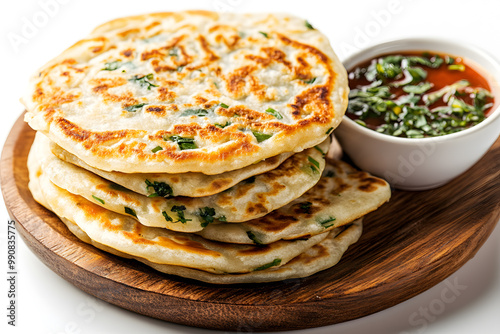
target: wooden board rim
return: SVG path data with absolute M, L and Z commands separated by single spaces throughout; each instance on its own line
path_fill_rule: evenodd
M 342 261 L 335 267 L 307 278 L 257 285 L 215 286 L 158 273 L 134 261 L 124 260 L 100 251 L 76 239 L 54 215 L 35 203 L 27 189 L 26 157 L 34 132 L 23 122 L 22 115 L 14 125 L 6 141 L 2 154 L 0 171 L 2 191 L 9 214 L 17 223 L 18 230 L 28 246 L 49 268 L 82 290 L 113 304 L 138 313 L 179 324 L 222 330 L 273 331 L 310 328 L 338 323 L 368 315 L 395 305 L 428 289 L 446 278 L 471 259 L 493 230 L 500 216 L 500 172 L 497 161 L 500 161 L 500 139 L 476 166 L 444 187 L 425 192 L 395 192 L 390 202 L 366 218 L 364 234 L 360 242 L 349 249 Z M 404 217 L 408 220 L 400 226 L 392 222 L 390 226 L 381 225 L 380 220 L 396 205 L 404 204 L 407 209 L 419 210 L 426 204 L 426 216 L 441 220 L 444 213 L 437 208 L 444 203 L 447 209 L 459 200 L 464 200 L 465 194 L 474 194 L 482 199 L 470 216 L 476 218 L 474 223 L 465 224 L 460 220 L 456 231 L 442 230 L 449 233 L 460 232 L 460 243 L 429 239 L 438 254 L 423 254 L 418 260 L 408 259 L 396 267 L 405 269 L 396 271 L 387 249 L 381 246 L 387 236 L 375 234 L 370 226 L 380 229 L 379 233 L 390 230 L 397 242 L 392 250 L 405 251 L 420 239 L 413 234 L 423 237 L 431 235 L 428 229 L 438 227 L 413 217 Z M 354 273 L 364 273 L 368 279 L 349 282 Z M 493 166 L 483 168 L 494 172 L 490 175 L 481 172 L 481 164 L 486 162 Z M 356 268 L 369 256 L 372 266 Z M 473 182 L 471 175 L 476 175 L 479 169 L 481 185 Z M 343 279 L 352 288 L 338 291 Z M 373 278 L 382 275 L 385 279 L 374 285 Z M 439 201 L 427 201 L 425 194 L 437 197 Z M 418 198 L 423 203 L 405 203 L 412 198 Z M 446 193 L 462 194 L 456 198 L 447 198 Z M 387 272 L 376 272 L 380 265 L 384 265 Z M 464 207 L 454 215 L 468 214 Z M 405 257 L 398 254 L 393 255 L 392 261 Z M 376 240 L 375 246 L 370 244 L 368 240 Z M 485 201 L 489 203 L 485 206 L 478 205 Z

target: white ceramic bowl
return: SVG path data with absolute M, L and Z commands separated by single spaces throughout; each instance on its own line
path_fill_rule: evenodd
M 384 178 L 396 188 L 407 190 L 424 190 L 433 188 L 443 185 L 464 172 L 477 162 L 487 151 L 499 136 L 500 132 L 500 108 L 497 104 L 500 100 L 500 66 L 498 62 L 485 52 L 475 47 L 439 39 L 425 38 L 412 38 L 391 41 L 370 47 L 350 57 L 344 61 L 344 65 L 348 71 L 360 63 L 382 54 L 403 51 L 434 51 L 462 57 L 488 80 L 494 95 L 496 107 L 484 121 L 468 129 L 455 133 L 438 137 L 424 138 L 401 138 L 379 133 L 359 125 L 345 116 L 335 133 L 344 150 L 358 167 L 380 177 Z

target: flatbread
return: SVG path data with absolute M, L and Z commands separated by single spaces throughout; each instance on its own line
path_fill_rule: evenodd
M 335 265 L 349 246 L 358 240 L 362 231 L 361 218 L 348 227 L 341 227 L 331 230 L 323 240 L 309 248 L 286 263 L 259 270 L 255 270 L 245 273 L 234 274 L 210 272 L 177 265 L 155 263 L 143 257 L 132 255 L 105 245 L 90 238 L 88 234 L 74 222 L 67 218 L 60 217 L 62 221 L 74 235 L 83 241 L 105 251 L 122 257 L 136 259 L 157 270 L 165 273 L 216 284 L 257 283 L 277 281 L 287 279 L 305 277 Z M 40 180 L 43 174 L 40 163 L 47 152 L 36 150 L 31 150 L 29 155 L 30 177 L 29 187 L 36 201 L 42 204 L 49 210 L 53 210 L 47 201 L 40 185 Z M 77 202 L 73 203 L 81 210 L 86 210 Z M 130 232 L 123 231 L 127 237 L 131 238 Z M 139 232 L 143 229 L 135 228 L 134 232 Z M 48 182 L 49 188 L 54 185 Z M 267 265 L 274 263 L 270 261 Z
M 55 143 L 51 142 L 51 150 L 53 154 L 62 160 L 85 169 L 99 176 L 140 194 L 148 196 L 155 193 L 154 185 L 148 187 L 148 183 L 158 186 L 165 184 L 169 186 L 168 193 L 172 196 L 178 196 L 201 197 L 214 195 L 230 188 L 240 182 L 251 177 L 267 172 L 276 168 L 294 153 L 283 153 L 277 156 L 271 157 L 252 165 L 237 170 L 225 172 L 221 174 L 209 175 L 194 172 L 167 174 L 168 173 L 132 173 L 110 172 L 100 170 L 92 167 L 76 156 L 63 149 Z
M 170 173 L 199 172 L 212 175 L 239 169 L 285 152 L 298 152 L 322 143 L 340 122 L 347 106 L 348 85 L 346 71 L 334 53 L 326 37 L 300 18 L 283 14 L 250 14 L 186 11 L 174 13 L 159 13 L 123 18 L 109 22 L 95 29 L 87 39 L 81 40 L 41 68 L 32 78 L 28 89 L 22 100 L 27 110 L 25 119 L 33 129 L 43 132 L 53 141 L 91 166 L 103 170 L 130 173 Z
M 312 187 L 318 182 L 325 165 L 324 152 L 328 149 L 329 141 L 328 139 L 316 148 L 308 149 L 292 156 L 275 169 L 243 181 L 222 193 L 200 198 L 178 197 L 166 199 L 160 196 L 148 197 L 132 192 L 79 167 L 63 161 L 50 154 L 45 161 L 42 167 L 45 173 L 54 184 L 70 192 L 81 196 L 105 208 L 118 213 L 131 215 L 138 219 L 142 224 L 149 226 L 164 227 L 172 230 L 187 232 L 199 231 L 216 220 L 234 223 L 258 218 L 294 200 Z M 48 144 L 37 137 L 33 148 Z
M 237 245 L 207 240 L 194 234 L 171 231 L 167 229 L 144 226 L 134 219 L 105 209 L 91 202 L 80 196 L 72 194 L 54 185 L 45 175 L 41 174 L 39 178 L 40 188 L 45 199 L 52 211 L 60 217 L 72 221 L 92 239 L 99 243 L 135 257 L 143 258 L 154 263 L 181 266 L 217 273 L 242 273 L 254 271 L 264 266 L 285 264 L 298 255 L 327 237 L 328 233 L 324 233 L 304 240 L 280 241 L 266 246 L 248 245 Z
M 42 164 L 45 159 L 51 154 L 50 149 L 48 145 L 37 145 L 33 144 L 29 152 L 27 160 L 27 165 L 28 169 L 29 177 L 28 187 L 33 196 L 35 200 L 46 208 L 51 210 L 41 190 L 39 183 L 39 178 L 43 173 L 42 168 Z M 35 136 L 35 142 L 42 144 L 44 140 L 49 140 L 42 134 L 37 132 Z
M 100 249 L 118 256 L 137 260 L 163 273 L 170 274 L 214 284 L 226 284 L 259 283 L 279 281 L 287 279 L 300 278 L 310 276 L 318 272 L 332 267 L 337 264 L 350 245 L 358 241 L 362 232 L 362 219 L 359 219 L 348 226 L 337 228 L 329 232 L 328 236 L 324 240 L 308 249 L 284 265 L 242 274 L 217 274 L 185 267 L 153 263 L 145 259 L 131 256 L 96 242 L 93 240 L 75 224 L 68 220 L 63 218 L 62 221 L 67 225 L 71 232 L 83 241 L 91 244 Z
M 357 170 L 348 164 L 338 160 L 328 160 L 321 179 L 316 185 L 299 198 L 261 218 L 237 224 L 211 224 L 201 231 L 196 233 L 208 239 L 235 243 L 248 244 L 253 243 L 266 244 L 281 240 L 289 240 L 308 237 L 343 226 L 375 210 L 390 199 L 391 193 L 389 184 L 384 180 L 373 176 L 365 172 Z

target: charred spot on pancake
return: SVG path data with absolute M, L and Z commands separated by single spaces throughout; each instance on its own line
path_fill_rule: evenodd
M 115 198 L 119 198 L 132 206 L 140 206 L 141 203 L 133 198 L 130 193 L 129 191 L 124 192 L 120 190 L 110 187 L 110 184 L 106 182 L 107 183 L 101 183 L 97 185 L 96 184 L 96 189 L 100 191 L 101 193 L 105 193 L 106 195 L 111 196 Z
M 269 212 L 269 210 L 261 203 L 257 203 L 249 202 L 246 207 L 244 212 L 250 215 L 257 215 Z
M 157 116 L 165 116 L 166 114 L 167 107 L 164 105 L 152 105 L 154 106 L 149 106 L 145 108 L 146 112 L 151 113 Z
M 218 179 L 210 183 L 209 187 L 209 191 L 212 192 L 216 193 L 219 192 L 220 189 L 224 189 L 228 186 L 227 185 L 231 184 L 231 180 L 229 179 Z
M 280 213 L 277 211 L 275 211 L 266 216 L 251 221 L 247 224 L 255 228 L 264 232 L 270 232 L 270 233 L 282 231 L 289 226 L 299 221 L 297 217 Z
M 239 250 L 238 249 L 238 254 L 248 256 L 252 255 L 265 254 L 271 251 L 272 247 L 273 246 L 267 245 L 256 245 L 254 246 L 248 246 L 243 249 Z
M 381 186 L 385 186 L 386 182 L 381 179 L 368 176 L 361 178 L 360 181 L 362 184 L 358 186 L 358 189 L 365 192 L 371 192 L 375 191 Z
M 134 49 L 130 48 L 125 50 L 124 50 L 120 52 L 120 54 L 127 58 L 132 57 L 134 53 Z
M 336 185 L 335 190 L 337 193 L 341 193 L 351 188 L 351 185 L 350 185 L 346 183 L 340 178 L 334 178 L 335 183 Z

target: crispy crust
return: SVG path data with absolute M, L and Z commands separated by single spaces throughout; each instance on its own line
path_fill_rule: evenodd
M 187 11 L 174 13 L 157 13 L 117 19 L 97 27 L 87 39 L 78 42 L 46 65 L 33 77 L 29 91 L 23 100 L 28 111 L 26 119 L 33 128 L 46 134 L 56 143 L 97 169 L 127 172 L 198 172 L 216 174 L 245 167 L 257 161 L 288 151 L 300 151 L 324 141 L 330 129 L 338 126 L 346 108 L 348 90 L 345 70 L 331 49 L 326 38 L 316 30 L 309 30 L 300 18 L 276 14 L 233 14 L 202 11 Z M 165 140 L 172 136 L 193 138 L 197 149 L 182 149 L 176 142 Z M 263 141 L 256 132 L 272 136 Z M 270 107 L 279 114 L 268 112 Z M 162 149 L 151 152 L 156 146 Z
M 389 200 L 391 196 L 391 191 L 388 183 L 365 172 L 357 170 L 345 162 L 334 160 L 329 160 L 326 166 L 321 179 L 314 187 L 297 199 L 263 217 L 231 226 L 227 224 L 211 224 L 197 234 L 209 239 L 235 243 L 251 243 L 256 242 L 249 237 L 249 232 L 258 239 L 260 243 L 267 244 L 283 239 L 287 240 L 305 238 L 343 226 L 375 210 Z M 224 241 L 220 237 L 224 235 Z

